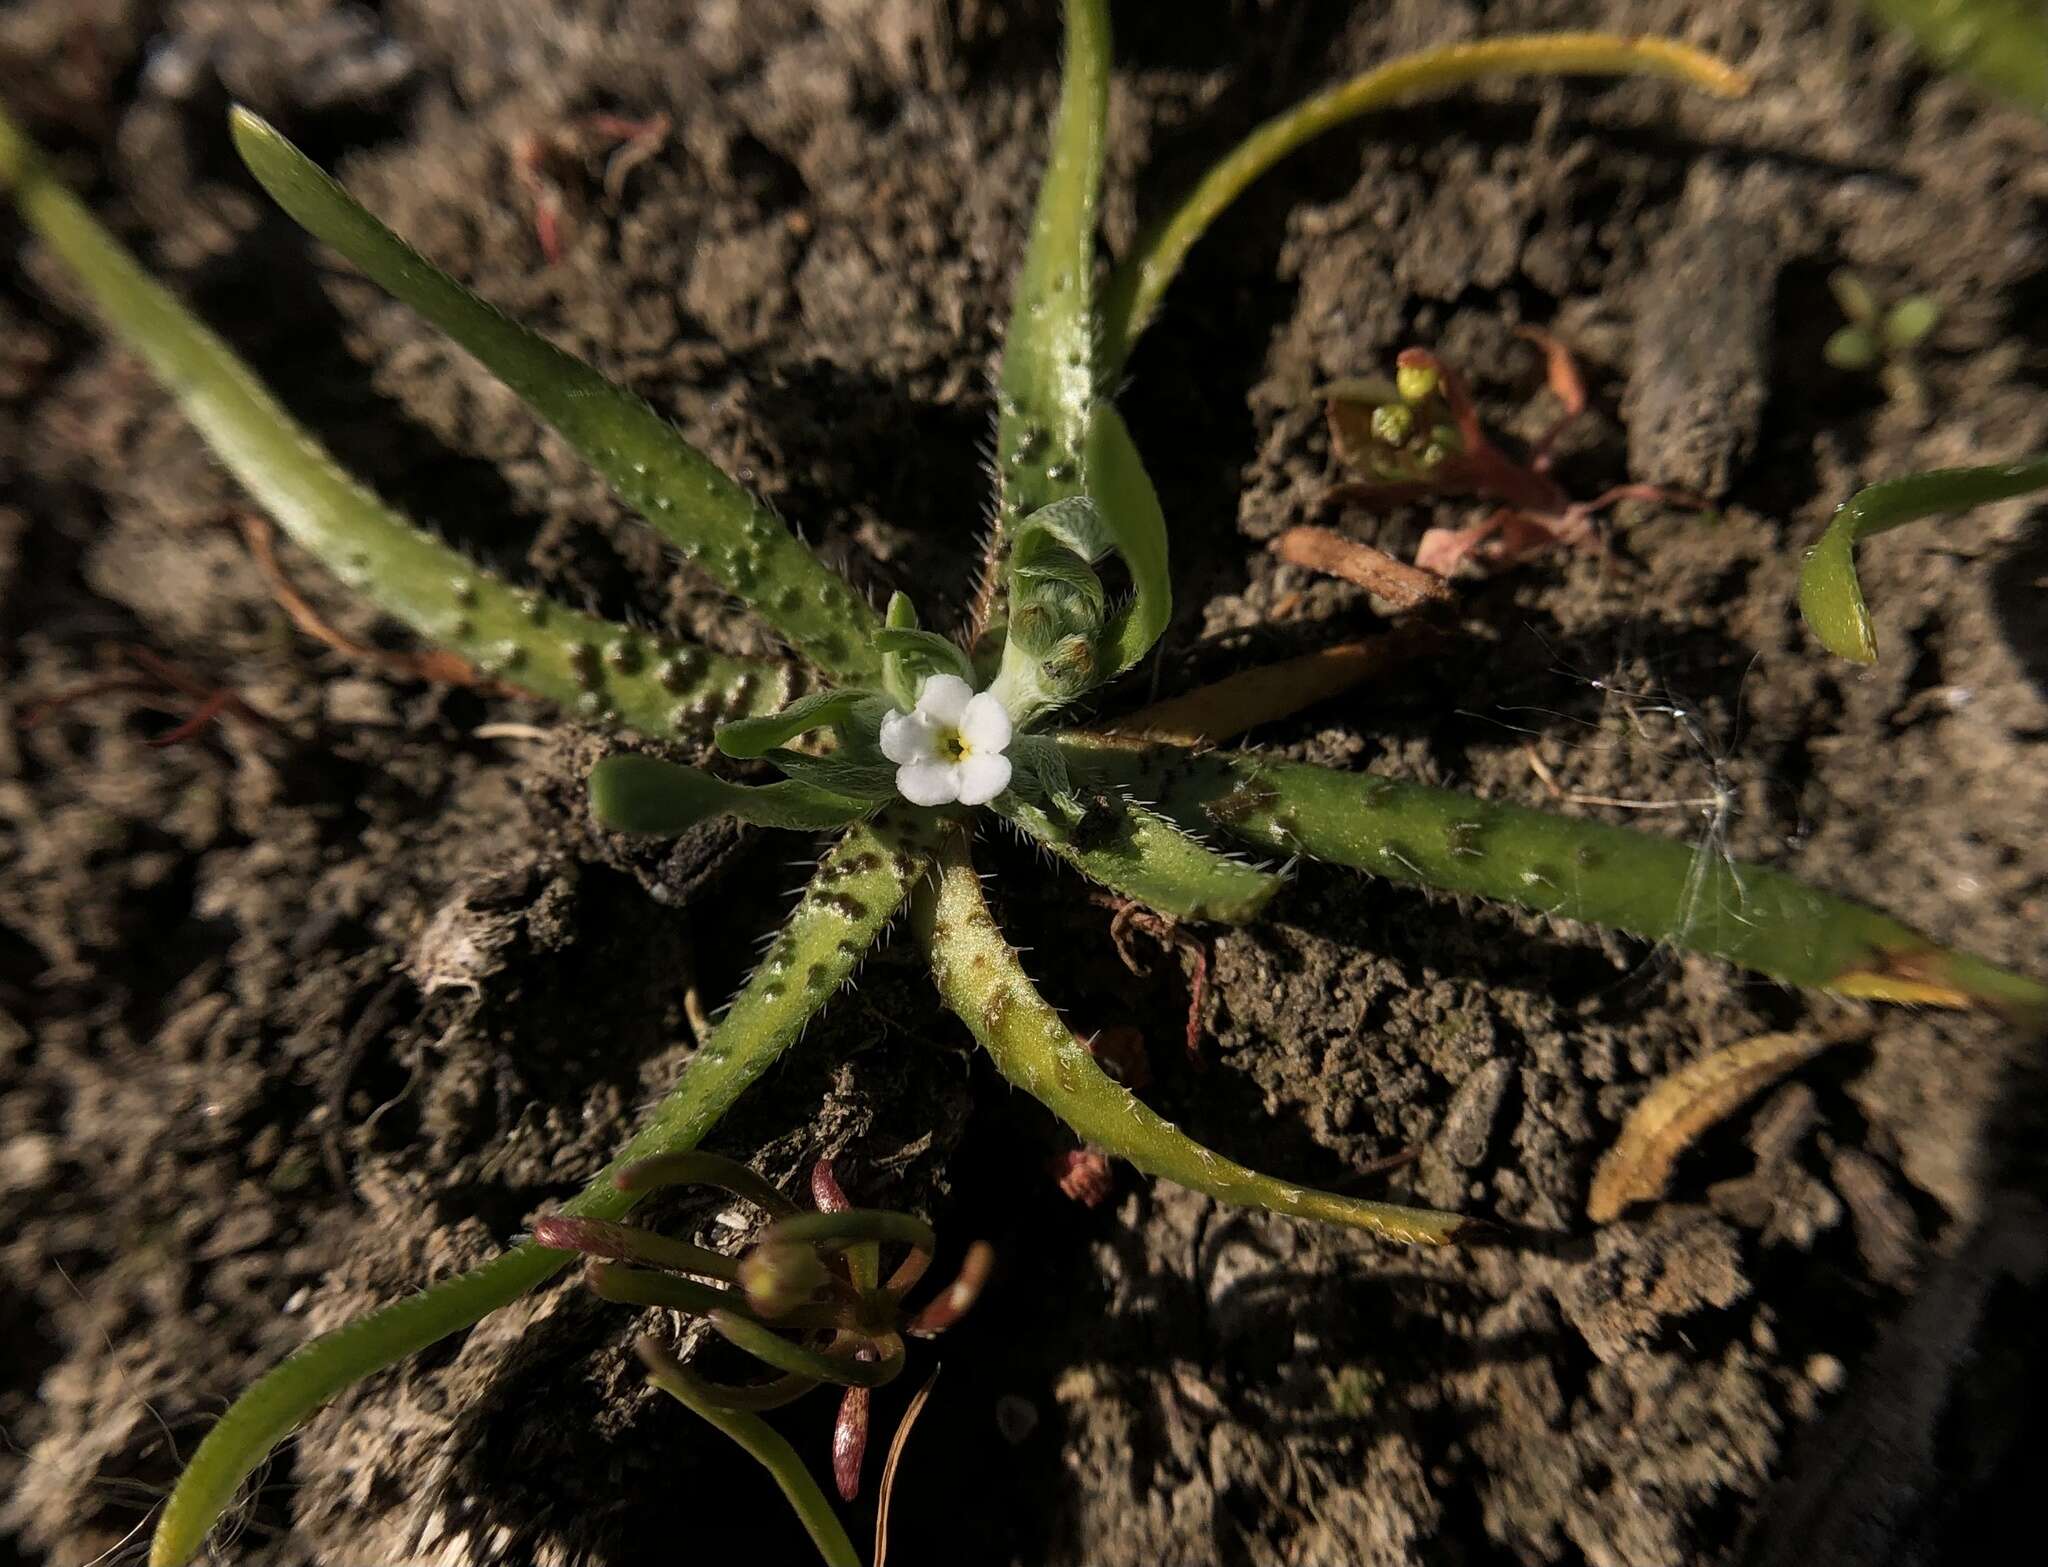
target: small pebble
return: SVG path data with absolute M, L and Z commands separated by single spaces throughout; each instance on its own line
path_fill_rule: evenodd
M 1817 1353 L 1809 1358 L 1804 1369 L 1807 1380 L 1822 1394 L 1833 1394 L 1843 1387 L 1847 1378 L 1847 1369 L 1840 1359 L 1830 1354 Z
M 1012 1445 L 1020 1445 L 1032 1435 L 1041 1419 L 1034 1404 L 1019 1395 L 1007 1394 L 999 1397 L 994 1404 L 994 1415 L 998 1430 L 1004 1439 Z

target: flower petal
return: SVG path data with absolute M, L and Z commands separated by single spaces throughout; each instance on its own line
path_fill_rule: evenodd
M 959 798 L 963 768 L 959 765 L 931 759 L 920 759 L 899 767 L 896 776 L 897 789 L 901 796 L 912 804 L 929 807 L 950 804 Z M 1007 778 L 1008 761 L 1001 761 Z
M 996 797 L 1009 785 L 1013 767 L 1009 759 L 998 752 L 978 750 L 954 767 L 958 802 L 965 805 L 981 805 Z
M 959 724 L 960 735 L 975 754 L 1001 754 L 1012 737 L 1012 722 L 1000 700 L 992 692 L 983 692 L 974 696 L 967 705 Z
M 927 677 L 920 686 L 916 707 L 917 715 L 935 724 L 957 727 L 965 713 L 974 694 L 972 687 L 957 675 L 937 674 Z
M 888 760 L 901 764 L 933 759 L 936 754 L 937 730 L 917 713 L 907 714 L 892 708 L 882 721 L 879 737 L 879 747 Z

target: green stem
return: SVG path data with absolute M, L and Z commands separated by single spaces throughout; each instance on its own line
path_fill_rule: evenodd
M 739 1278 L 738 1258 L 686 1242 L 640 1227 L 596 1219 L 580 1219 L 552 1216 L 537 1222 L 533 1239 L 544 1248 L 572 1250 L 585 1257 L 637 1264 L 731 1282 Z
M 1839 656 L 1865 664 L 1877 660 L 1876 641 L 1855 568 L 1855 547 L 1863 538 L 1938 514 L 1956 512 L 2048 488 L 2048 455 L 2017 463 L 1931 471 L 1871 485 L 1839 507 L 1821 538 L 1808 553 L 1802 571 L 1799 594 L 1801 612 L 1822 644 Z
M 621 1219 L 645 1194 L 618 1188 L 615 1174 L 647 1160 L 692 1148 L 797 1036 L 881 933 L 925 864 L 925 852 L 908 829 L 858 827 L 848 832 L 824 861 L 782 933 L 713 1034 L 691 1059 L 677 1085 L 605 1170 L 559 1211 L 570 1218 Z M 152 1567 L 179 1567 L 194 1556 L 242 1483 L 288 1433 L 341 1390 L 516 1301 L 576 1259 L 574 1252 L 550 1251 L 527 1242 L 491 1261 L 309 1342 L 243 1392 L 208 1433 L 179 1478 L 158 1522 L 150 1558 Z
M 788 1242 L 813 1245 L 828 1250 L 840 1250 L 864 1242 L 896 1243 L 928 1252 L 935 1250 L 936 1238 L 930 1225 L 913 1215 L 899 1211 L 851 1208 L 828 1212 L 814 1212 L 777 1220 L 762 1233 L 759 1243 Z
M 697 1382 L 707 1401 L 724 1410 L 761 1412 L 780 1408 L 794 1402 L 821 1385 L 816 1379 L 794 1373 L 790 1373 L 760 1384 L 725 1384 L 698 1378 Z
M 1194 243 L 1246 187 L 1302 144 L 1347 121 L 1417 94 L 1445 91 L 1491 75 L 1646 75 L 1672 77 L 1729 97 L 1748 90 L 1743 75 L 1700 52 L 1666 40 L 1583 32 L 1503 37 L 1437 47 L 1399 58 L 1309 99 L 1260 126 L 1206 174 L 1178 204 L 1146 231 L 1114 273 L 1104 299 L 1102 362 L 1106 375 L 1117 376 Z
M 694 448 L 654 408 L 510 318 L 428 262 L 259 117 L 239 107 L 231 115 L 232 136 L 250 170 L 291 217 L 475 355 L 484 365 L 554 427 L 663 537 L 747 602 L 809 660 L 842 680 L 878 679 L 881 663 L 871 644 L 878 618 L 851 585 L 827 567 L 776 517 Z
M 2048 1019 L 2048 986 L 1938 945 L 1882 913 L 1810 887 L 1782 871 L 1734 861 L 1695 844 L 1366 774 L 1349 774 L 1307 765 L 1131 746 L 1105 737 L 1067 738 L 1182 821 L 1204 821 L 1263 848 L 1354 866 L 1397 881 L 1491 898 L 1551 915 L 1597 924 L 1717 957 L 1792 984 L 1878 999 L 1949 1006 L 1983 1003 L 2022 1020 Z
M 718 1391 L 696 1378 L 651 1338 L 642 1338 L 636 1346 L 652 1382 L 730 1438 L 768 1470 L 806 1528 L 826 1567 L 861 1567 L 860 1558 L 832 1506 L 789 1442 L 757 1415 L 721 1405 Z
M 773 711 L 787 699 L 789 672 L 776 664 L 729 657 L 645 634 L 509 586 L 390 509 L 346 472 L 276 401 L 248 367 L 141 266 L 52 175 L 31 142 L 0 111 L 0 177 L 31 229 L 71 268 L 106 321 L 149 365 L 230 472 L 288 533 L 347 583 L 428 639 L 590 721 L 624 724 L 651 735 L 697 735 L 728 719 Z
M 780 1371 L 843 1385 L 873 1389 L 893 1381 L 903 1367 L 903 1346 L 895 1335 L 892 1354 L 887 1343 L 876 1341 L 884 1351 L 882 1358 L 871 1361 L 860 1360 L 849 1350 L 816 1351 L 797 1344 L 753 1318 L 727 1309 L 710 1313 L 711 1325 L 732 1344 Z
M 749 1166 L 723 1156 L 698 1151 L 669 1153 L 643 1160 L 619 1170 L 613 1180 L 621 1191 L 640 1193 L 676 1185 L 713 1185 L 757 1206 L 773 1217 L 789 1216 L 799 1212 L 795 1204 Z
M 1142 1170 L 1221 1200 L 1367 1230 L 1393 1240 L 1436 1245 L 1451 1241 L 1471 1222 L 1454 1214 L 1361 1200 L 1292 1185 L 1248 1169 L 1197 1144 L 1109 1077 L 1034 987 L 992 918 L 962 837 L 955 836 L 943 847 L 938 889 L 921 888 L 912 915 L 944 1001 L 966 1023 L 1005 1077 L 1041 1101 L 1079 1135 Z

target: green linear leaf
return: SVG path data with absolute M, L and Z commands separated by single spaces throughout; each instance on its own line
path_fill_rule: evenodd
M 1838 508 L 1820 540 L 1807 552 L 1798 592 L 1801 611 L 1813 632 L 1832 653 L 1860 663 L 1873 663 L 1877 657 L 1876 641 L 1855 568 L 1855 547 L 1863 538 L 1932 516 L 1964 510 L 2048 488 L 2048 455 L 2019 463 L 1935 470 L 1879 483 L 1862 490 Z
M 1110 57 L 1110 30 L 1105 0 L 1069 0 L 1065 7 L 1065 58 L 1059 106 L 1025 260 L 1017 278 L 999 382 L 998 464 L 1002 493 L 999 525 L 1007 529 L 1032 511 L 1080 491 L 1095 390 L 1095 326 L 1092 307 L 1097 198 L 1103 159 Z
M 1096 406 L 1088 444 L 1088 485 L 1132 578 L 1133 598 L 1112 617 L 1106 638 L 1109 668 L 1119 672 L 1133 666 L 1150 650 L 1171 620 L 1173 599 L 1166 523 L 1156 492 L 1122 416 L 1114 406 L 1105 401 Z
M 870 813 L 874 807 L 792 779 L 755 787 L 735 784 L 699 769 L 635 753 L 620 753 L 599 760 L 588 782 L 592 814 L 601 826 L 617 831 L 674 836 L 709 818 L 728 814 L 758 826 L 804 830 L 845 825 Z
M 962 838 L 945 844 L 936 892 L 927 884 L 915 899 L 913 919 L 945 1003 L 964 1021 L 1005 1077 L 1041 1101 L 1079 1136 L 1146 1172 L 1225 1201 L 1369 1231 L 1394 1240 L 1437 1245 L 1454 1240 L 1473 1222 L 1455 1214 L 1375 1202 L 1295 1186 L 1236 1163 L 1194 1142 L 1107 1075 L 1032 984 L 990 913 Z
M 234 142 L 254 176 L 293 219 L 463 346 L 564 436 L 663 537 L 743 599 L 810 661 L 842 680 L 879 677 L 879 662 L 870 641 L 878 619 L 852 586 L 822 563 L 783 523 L 692 446 L 647 403 L 507 316 L 424 259 L 262 119 L 238 106 L 230 117 Z
M 1144 791 L 1178 822 L 1208 824 L 1261 848 L 1351 866 L 1395 881 L 1487 897 L 1546 914 L 1600 925 L 1716 957 L 1789 983 L 1874 999 L 1958 1007 L 1981 1003 L 2026 1022 L 2048 1021 L 2048 985 L 1938 944 L 1876 910 L 1814 888 L 1781 870 L 1727 859 L 1694 843 L 1385 778 L 1250 757 L 1232 758 L 1091 736 L 1066 736 L 1070 753 Z
M 346 471 L 281 407 L 251 370 L 127 252 L 51 174 L 26 137 L 0 112 L 0 172 L 31 229 L 73 270 L 107 323 L 145 360 L 229 471 L 290 536 L 354 589 L 422 635 L 508 682 L 546 697 L 587 721 L 625 725 L 651 735 L 699 736 L 719 720 L 772 710 L 786 699 L 791 673 L 775 663 L 734 658 L 639 632 L 508 585 L 394 511 Z
M 1749 87 L 1744 75 L 1701 52 L 1665 39 L 1580 32 L 1487 38 L 1437 47 L 1398 58 L 1306 100 L 1262 124 L 1214 166 L 1173 208 L 1147 229 L 1113 275 L 1104 299 L 1101 364 L 1106 377 L 1117 376 L 1193 245 L 1246 187 L 1302 144 L 1347 121 L 1417 94 L 1439 92 L 1495 75 L 1644 75 L 1673 77 L 1722 96 L 1738 96 Z

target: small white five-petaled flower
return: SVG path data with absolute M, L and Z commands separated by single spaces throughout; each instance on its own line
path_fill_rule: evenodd
M 977 695 L 966 681 L 950 673 L 928 676 L 920 686 L 914 712 L 891 709 L 881 724 L 880 747 L 887 759 L 898 764 L 896 782 L 899 793 L 913 804 L 930 807 L 954 803 L 980 806 L 1007 788 L 1013 767 L 1004 752 L 1012 737 L 1012 721 L 998 698 L 988 691 Z

